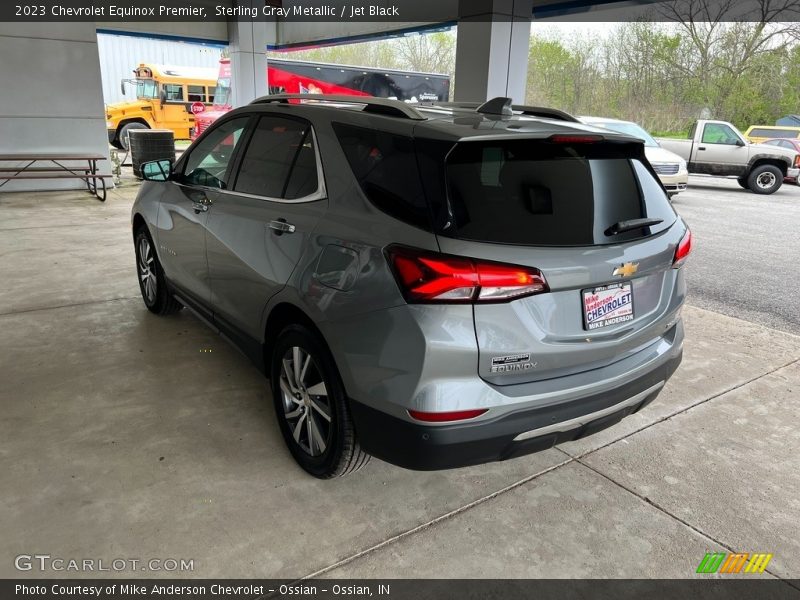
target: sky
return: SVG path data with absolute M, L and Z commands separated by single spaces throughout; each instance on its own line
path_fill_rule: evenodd
M 566 22 L 544 21 L 533 21 L 531 24 L 531 34 L 537 36 L 545 36 L 557 34 L 561 37 L 576 35 L 581 36 L 594 36 L 600 38 L 604 38 L 613 32 L 619 25 L 619 23 L 587 22 Z

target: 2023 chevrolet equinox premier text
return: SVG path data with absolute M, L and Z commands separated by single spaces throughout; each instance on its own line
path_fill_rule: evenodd
M 686 290 L 681 267 L 691 249 L 691 233 L 674 211 L 645 155 L 640 139 L 586 126 L 558 110 L 514 106 L 501 98 L 478 104 L 411 105 L 381 98 L 268 96 L 229 113 L 201 136 L 173 166 L 168 160 L 142 165 L 145 179 L 131 214 L 142 298 L 153 313 L 168 314 L 186 306 L 238 345 L 270 379 L 278 423 L 293 457 L 310 474 L 326 479 L 359 469 L 371 455 L 410 469 L 443 469 L 520 456 L 604 429 L 652 401 L 681 361 L 683 334 L 680 313 Z

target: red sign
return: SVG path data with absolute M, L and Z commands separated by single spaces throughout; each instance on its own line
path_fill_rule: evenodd
M 192 113 L 192 114 L 196 115 L 205 111 L 205 105 L 201 102 L 194 102 L 193 104 L 192 102 L 190 109 Z

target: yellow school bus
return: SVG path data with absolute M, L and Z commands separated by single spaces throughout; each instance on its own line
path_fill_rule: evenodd
M 131 88 L 135 89 L 136 100 L 106 105 L 106 115 L 109 144 L 121 149 L 127 149 L 129 130 L 145 128 L 173 130 L 176 139 L 190 139 L 194 122 L 193 105 L 196 111 L 213 105 L 216 86 L 217 69 L 178 67 L 142 63 L 133 72 L 136 78 L 121 81 L 122 92 L 126 95 Z

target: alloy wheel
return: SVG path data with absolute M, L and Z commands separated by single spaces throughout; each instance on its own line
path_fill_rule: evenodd
M 301 347 L 295 346 L 288 349 L 282 358 L 280 380 L 280 385 L 284 415 L 294 440 L 301 449 L 311 456 L 321 456 L 330 445 L 332 432 L 332 406 L 324 378 L 313 357 Z
M 138 252 L 138 267 L 141 284 L 147 303 L 151 305 L 155 302 L 157 293 L 157 280 L 153 252 L 148 239 L 144 235 L 139 239 Z

